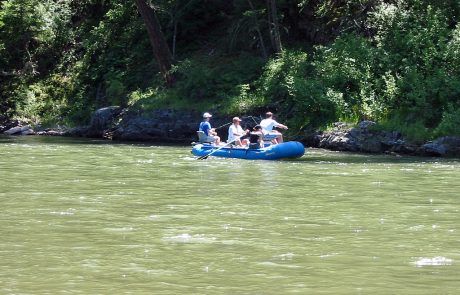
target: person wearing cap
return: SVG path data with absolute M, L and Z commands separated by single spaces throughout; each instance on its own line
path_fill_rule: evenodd
M 260 125 L 256 125 L 253 129 L 254 130 L 249 133 L 249 149 L 258 149 L 264 147 L 263 135 L 262 128 Z
M 282 134 L 278 131 L 273 129 L 274 128 L 281 128 L 287 130 L 288 128 L 287 126 L 280 123 L 279 123 L 273 119 L 273 113 L 268 111 L 265 115 L 266 118 L 264 119 L 260 122 L 260 126 L 262 127 L 262 131 L 267 139 L 269 139 L 273 138 L 273 143 L 281 143 L 283 142 L 283 138 Z
M 241 127 L 240 123 L 242 120 L 238 117 L 234 117 L 232 120 L 233 124 L 229 126 L 228 132 L 228 136 L 227 143 L 234 143 L 238 146 L 242 146 L 247 145 L 248 142 L 247 139 L 242 139 L 243 136 L 247 134 L 248 131 L 243 131 L 242 127 Z
M 220 138 L 221 137 L 217 136 L 217 133 L 214 128 L 212 128 L 210 123 L 210 119 L 212 116 L 210 113 L 206 112 L 203 115 L 203 120 L 200 124 L 199 127 L 199 131 L 203 131 L 207 138 L 206 140 L 210 142 L 217 144 L 215 145 L 220 145 Z

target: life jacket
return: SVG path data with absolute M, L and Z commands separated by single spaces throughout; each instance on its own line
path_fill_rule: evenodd
M 251 132 L 249 136 L 249 142 L 252 143 L 259 143 L 259 140 L 262 135 L 259 133 L 255 133 Z

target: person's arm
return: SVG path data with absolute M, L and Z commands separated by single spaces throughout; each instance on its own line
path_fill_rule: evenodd
M 280 123 L 277 127 L 287 130 L 289 128 L 285 125 L 281 124 Z
M 287 130 L 288 128 L 286 125 L 279 123 L 275 121 L 275 127 L 280 128 Z

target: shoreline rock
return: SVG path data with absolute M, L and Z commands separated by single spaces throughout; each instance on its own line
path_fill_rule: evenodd
M 435 156 L 446 157 L 444 156 L 453 157 L 460 157 L 460 137 L 446 136 L 447 137 L 442 137 L 435 140 L 422 145 L 418 150 L 418 154 L 425 156 Z
M 334 129 L 330 131 L 318 133 L 313 141 L 316 147 L 339 151 L 345 151 L 371 153 L 382 153 L 397 150 L 406 143 L 399 132 L 394 132 L 380 131 L 375 129 L 376 123 L 371 121 L 362 121 L 355 127 L 346 123 L 338 122 L 334 123 Z
M 322 148 L 331 150 L 380 154 L 386 153 L 389 154 L 400 154 L 417 156 L 454 157 L 460 157 L 460 137 L 442 137 L 432 141 L 422 144 L 417 144 L 404 139 L 400 132 L 377 130 L 375 122 L 369 121 L 362 121 L 356 126 L 340 122 L 334 123 L 333 130 L 325 132 L 320 132 L 306 139 L 306 143 L 312 147 Z
M 27 125 L 28 126 L 24 126 L 18 125 L 19 126 L 12 127 L 4 131 L 4 134 L 9 135 L 34 135 L 35 133 L 31 126 Z

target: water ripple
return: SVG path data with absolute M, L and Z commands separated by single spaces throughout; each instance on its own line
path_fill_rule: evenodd
M 424 257 L 420 258 L 416 261 L 414 263 L 416 267 L 435 266 L 441 266 L 452 265 L 453 260 L 442 256 L 437 256 L 435 257 L 428 258 Z

